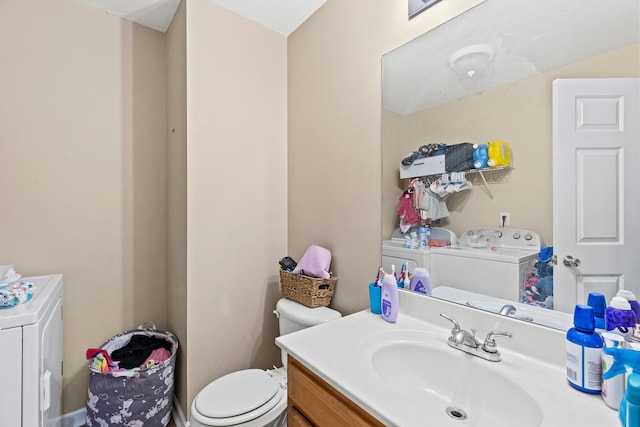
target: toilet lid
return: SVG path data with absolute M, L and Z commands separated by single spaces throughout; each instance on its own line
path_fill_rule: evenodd
M 230 420 L 235 424 L 257 418 L 270 410 L 281 400 L 283 392 L 279 384 L 262 370 L 258 369 L 250 369 L 231 373 L 214 381 L 207 386 L 198 394 L 195 404 L 197 411 L 202 415 L 211 419 L 221 419 L 221 425 L 231 425 Z

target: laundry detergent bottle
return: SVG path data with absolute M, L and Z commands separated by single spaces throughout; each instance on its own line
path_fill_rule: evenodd
M 488 167 L 487 163 L 489 159 L 488 150 L 488 144 L 474 144 L 473 146 L 474 150 L 473 154 L 474 162 L 474 168 L 479 169 Z
M 626 338 L 631 337 L 636 324 L 636 317 L 628 300 L 623 297 L 616 296 L 611 299 L 610 304 L 605 310 L 605 323 L 606 331 L 618 334 Z
M 498 141 L 494 141 L 488 143 L 488 153 L 489 159 L 487 163 L 489 167 L 499 167 L 510 166 L 511 162 L 511 151 L 510 146 L 508 142 Z
M 576 305 L 574 312 L 574 327 L 569 330 L 566 335 L 566 373 L 569 384 L 573 387 L 583 392 L 593 394 L 601 394 L 601 374 L 602 376 L 601 355 L 603 344 L 603 338 L 595 332 L 595 320 L 593 308 L 587 305 Z
M 636 325 L 634 329 L 632 334 L 635 338 L 640 339 L 640 322 L 640 304 L 637 300 L 635 295 L 632 291 L 626 290 L 619 290 L 616 296 L 624 298 L 628 301 L 632 311 L 634 312 L 636 319 Z

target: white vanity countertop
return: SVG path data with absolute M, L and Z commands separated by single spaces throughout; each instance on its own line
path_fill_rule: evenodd
M 588 395 L 571 388 L 567 383 L 564 364 L 557 363 L 564 360 L 564 345 L 557 349 L 563 356 L 545 360 L 518 353 L 522 345 L 523 328 L 533 328 L 533 335 L 539 337 L 547 331 L 550 335 L 545 341 L 557 347 L 565 333 L 486 313 L 429 298 L 401 293 L 400 313 L 396 323 L 389 323 L 367 310 L 330 322 L 277 338 L 276 343 L 308 368 L 387 426 L 424 426 L 426 420 L 436 418 L 439 425 L 460 427 L 464 425 L 482 426 L 471 412 L 466 422 L 426 411 L 425 407 L 402 397 L 380 378 L 371 364 L 371 355 L 385 344 L 403 342 L 428 334 L 433 343 L 454 360 L 452 375 L 465 363 L 466 370 L 483 369 L 498 373 L 510 372 L 510 379 L 537 400 L 541 409 L 540 420 L 528 425 L 555 427 L 560 425 L 603 426 L 618 426 L 617 412 L 607 406 L 599 395 Z M 450 322 L 437 316 L 443 311 L 457 319 L 463 329 L 478 328 L 478 337 L 483 337 L 488 330 L 511 330 L 515 335 L 510 349 L 509 340 L 498 340 L 498 347 L 502 354 L 502 362 L 490 362 L 449 347 L 446 342 L 450 331 Z M 429 357 L 424 360 L 398 360 L 397 363 L 412 366 L 417 370 L 444 369 L 430 364 Z M 414 317 L 403 312 L 401 308 L 414 309 L 416 304 L 429 312 L 433 321 L 424 321 L 423 316 Z M 499 427 L 501 423 L 494 420 L 488 426 Z M 442 403 L 442 413 L 447 406 L 446 402 L 435 400 Z M 508 409 L 512 402 L 504 401 L 504 406 Z M 525 383 L 511 376 L 524 378 Z M 473 325 L 466 315 L 472 315 Z

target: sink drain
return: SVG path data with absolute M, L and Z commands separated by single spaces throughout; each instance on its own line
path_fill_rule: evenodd
M 452 418 L 458 420 L 464 420 L 468 417 L 467 416 L 466 412 L 462 409 L 457 407 L 449 407 L 446 409 L 446 413 Z

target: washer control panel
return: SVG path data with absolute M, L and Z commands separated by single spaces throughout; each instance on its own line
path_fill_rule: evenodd
M 479 248 L 503 248 L 527 250 L 541 250 L 541 241 L 537 233 L 528 230 L 504 228 L 474 228 L 465 231 L 459 239 L 460 247 Z

